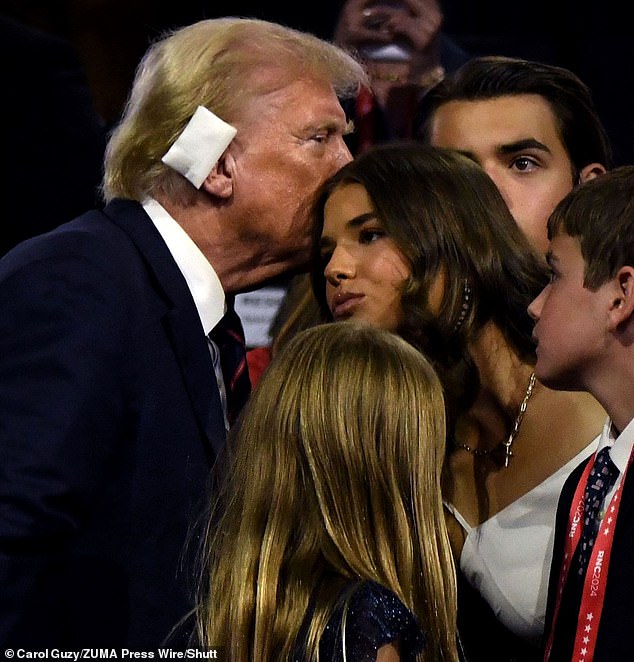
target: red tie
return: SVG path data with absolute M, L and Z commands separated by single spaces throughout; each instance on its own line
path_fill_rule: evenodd
M 239 318 L 233 307 L 233 300 L 227 299 L 227 311 L 223 317 L 210 333 L 210 337 L 217 346 L 220 354 L 220 361 L 227 394 L 227 412 L 229 423 L 233 423 L 250 395 L 251 386 L 246 358 L 246 348 L 243 328 Z

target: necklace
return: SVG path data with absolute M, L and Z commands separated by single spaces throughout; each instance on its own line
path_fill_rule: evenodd
M 490 449 L 484 449 L 474 448 L 467 444 L 455 442 L 455 446 L 475 455 L 481 457 L 500 452 L 504 452 L 504 468 L 508 467 L 510 458 L 513 457 L 512 446 L 520 428 L 530 398 L 532 394 L 536 379 L 534 371 L 530 376 L 527 388 L 512 428 L 507 439 L 502 441 L 494 447 Z

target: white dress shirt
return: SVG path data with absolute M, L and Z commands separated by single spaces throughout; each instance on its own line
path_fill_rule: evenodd
M 154 224 L 184 277 L 195 304 L 202 326 L 201 330 L 207 338 L 225 417 L 225 429 L 229 429 L 227 410 L 226 390 L 220 362 L 219 350 L 210 338 L 209 334 L 226 312 L 226 303 L 225 294 L 217 274 L 211 264 L 178 222 L 154 199 L 148 198 L 142 203 L 144 209 Z
M 619 470 L 619 474 L 613 486 L 607 495 L 602 512 L 605 510 L 605 504 L 609 503 L 621 482 L 626 471 L 629 460 L 630 454 L 634 445 L 634 418 L 616 438 L 611 419 L 607 418 L 600 439 L 597 451 L 606 446 L 610 446 L 610 458 Z

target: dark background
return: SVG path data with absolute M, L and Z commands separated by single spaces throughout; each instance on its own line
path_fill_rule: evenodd
M 591 88 L 600 114 L 612 140 L 616 164 L 634 163 L 634 99 L 632 67 L 634 63 L 634 30 L 631 26 L 627 1 L 574 2 L 570 0 L 532 0 L 528 2 L 493 0 L 440 0 L 445 16 L 444 31 L 472 55 L 497 54 L 525 57 L 567 67 L 581 77 Z M 307 0 L 229 0 L 225 2 L 197 0 L 176 0 L 164 6 L 165 0 L 0 0 L 0 11 L 67 38 L 75 47 L 85 68 L 98 112 L 108 126 L 116 121 L 130 85 L 135 67 L 150 41 L 166 29 L 204 18 L 229 14 L 251 16 L 276 20 L 329 38 L 341 0 L 316 0 L 312 10 Z

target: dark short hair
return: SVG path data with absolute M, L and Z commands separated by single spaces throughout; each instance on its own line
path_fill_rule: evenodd
M 608 136 L 595 107 L 590 90 L 574 73 L 565 68 L 522 59 L 500 56 L 484 56 L 472 59 L 434 86 L 421 101 L 415 121 L 414 131 L 417 138 L 427 142 L 429 138 L 430 123 L 436 110 L 441 106 L 452 101 L 475 101 L 515 95 L 532 94 L 542 96 L 550 106 L 557 122 L 561 141 L 570 159 L 576 177 L 586 165 L 597 162 L 609 169 L 612 165 L 612 154 Z
M 621 166 L 584 183 L 571 191 L 557 206 L 548 221 L 548 238 L 564 233 L 578 239 L 585 264 L 584 285 L 594 291 L 610 279 L 614 277 L 620 268 L 627 265 L 634 266 L 634 166 Z

